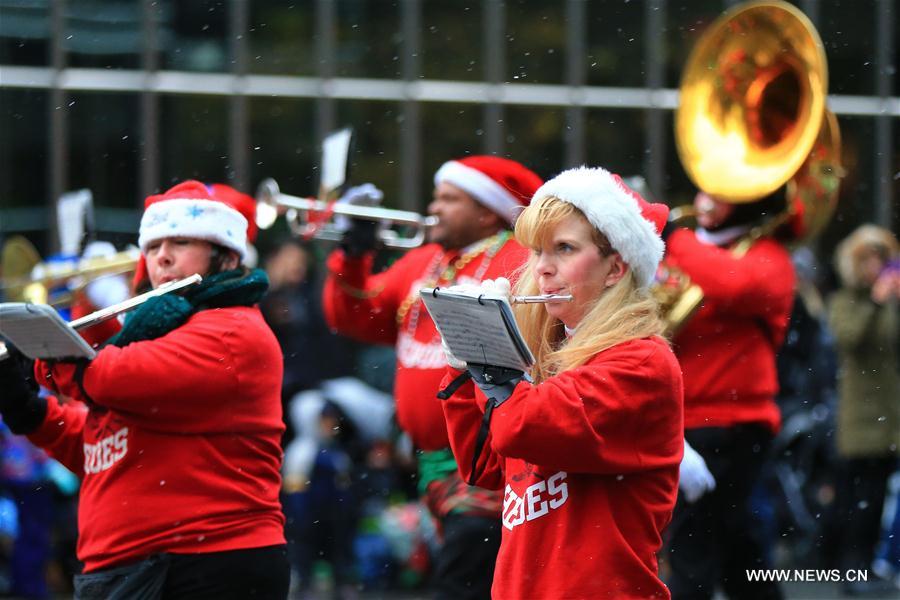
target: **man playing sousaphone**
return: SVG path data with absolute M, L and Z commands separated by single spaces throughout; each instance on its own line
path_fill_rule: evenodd
M 685 387 L 685 456 L 681 466 L 680 495 L 670 527 L 667 557 L 672 572 L 668 582 L 673 598 L 712 598 L 719 586 L 730 598 L 780 598 L 776 582 L 750 580 L 748 571 L 767 567 L 749 499 L 762 470 L 770 443 L 782 424 L 775 398 L 778 388 L 775 356 L 785 336 L 793 303 L 794 270 L 785 242 L 813 234 L 836 199 L 839 142 L 836 123 L 825 107 L 827 68 L 822 44 L 807 18 L 796 7 L 780 2 L 738 5 L 721 17 L 699 41 L 685 68 L 676 120 L 676 138 L 681 161 L 699 190 L 694 201 L 698 230 L 676 229 L 667 239 L 666 263 L 686 274 L 703 291 L 703 304 L 676 334 L 672 342 L 683 371 Z

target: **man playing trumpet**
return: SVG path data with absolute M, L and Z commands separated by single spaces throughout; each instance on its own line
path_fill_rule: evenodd
M 372 275 L 374 228 L 371 221 L 355 220 L 340 249 L 330 255 L 323 302 L 328 323 L 339 332 L 364 342 L 396 345 L 397 357 L 395 392 L 398 424 L 410 437 L 418 452 L 420 493 L 442 528 L 443 544 L 434 568 L 434 589 L 438 598 L 488 598 L 500 539 L 500 514 L 503 497 L 497 492 L 470 487 L 460 478 L 449 444 L 448 436 L 437 392 L 447 364 L 438 332 L 417 294 L 422 287 L 442 287 L 510 276 L 525 262 L 528 252 L 513 240 L 510 230 L 518 215 L 543 181 L 518 162 L 494 156 L 472 156 L 443 164 L 436 174 L 434 196 L 427 210 L 440 221 L 428 231 L 428 244 L 407 253 L 386 271 Z M 367 185 L 368 195 L 380 200 L 380 192 Z M 353 197 L 356 190 L 350 190 L 346 197 Z

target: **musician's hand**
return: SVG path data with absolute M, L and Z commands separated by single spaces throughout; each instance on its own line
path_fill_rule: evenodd
M 341 245 L 347 255 L 353 257 L 359 257 L 376 248 L 378 244 L 378 231 L 379 223 L 368 219 L 354 218 L 338 215 L 335 219 L 335 226 L 344 232 Z M 380 205 L 383 199 L 383 192 L 371 183 L 366 183 L 359 186 L 349 188 L 338 201 L 339 204 L 374 207 Z
M 9 355 L 7 359 L 0 361 L 0 388 L 2 392 L 0 396 L 0 410 L 4 422 L 14 434 L 27 434 L 32 432 L 43 422 L 47 408 L 46 401 L 38 397 L 38 388 L 33 375 L 34 361 L 24 356 L 14 346 L 6 345 Z
M 455 356 L 442 336 L 442 347 L 446 357 L 449 366 L 458 371 L 463 371 L 467 369 L 467 364 L 465 361 L 461 360 Z
M 481 285 L 482 292 L 490 294 L 505 297 L 508 301 L 511 296 L 511 284 L 507 278 L 501 277 L 493 280 L 484 280 Z
M 457 284 L 441 289 L 445 291 L 477 298 L 478 295 L 483 293 L 480 285 L 474 284 Z
M 680 467 L 679 486 L 687 502 L 693 503 L 700 499 L 704 494 L 715 489 L 715 479 L 709 470 L 703 457 L 684 440 L 684 455 Z
M 467 368 L 473 380 L 489 400 L 493 402 L 495 406 L 499 406 L 511 396 L 518 384 L 524 380 L 530 381 L 522 371 L 496 366 L 488 365 L 468 364 Z
M 485 280 L 480 284 L 459 284 L 448 287 L 445 291 L 468 295 L 476 298 L 480 295 L 488 294 L 494 296 L 500 296 L 508 299 L 511 294 L 511 285 L 507 278 L 500 277 L 495 280 Z

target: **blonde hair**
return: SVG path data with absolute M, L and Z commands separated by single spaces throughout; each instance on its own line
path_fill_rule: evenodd
M 876 225 L 864 224 L 855 230 L 837 246 L 835 257 L 836 268 L 841 279 L 845 286 L 854 288 L 866 285 L 860 278 L 860 267 L 862 262 L 869 253 L 875 252 L 886 262 L 896 258 L 898 254 L 898 242 L 891 231 Z
M 562 372 L 582 365 L 599 352 L 626 341 L 662 334 L 664 329 L 657 303 L 648 291 L 639 288 L 630 267 L 625 276 L 617 283 L 603 292 L 585 314 L 573 335 L 566 339 L 563 322 L 549 315 L 542 304 L 517 304 L 514 308 L 516 318 L 526 342 L 535 354 L 536 362 L 531 375 L 537 383 Z M 545 197 L 535 202 L 523 211 L 516 222 L 515 237 L 525 248 L 535 248 L 546 242 L 557 226 L 573 214 L 590 224 L 583 213 L 573 205 L 555 197 Z M 532 272 L 532 267 L 536 258 L 534 254 L 520 270 L 514 293 L 529 295 L 540 293 Z M 602 232 L 592 225 L 594 241 L 603 254 L 613 251 Z

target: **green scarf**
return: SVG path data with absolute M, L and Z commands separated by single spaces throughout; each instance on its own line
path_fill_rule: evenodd
M 237 306 L 252 306 L 259 302 L 267 290 L 269 283 L 264 271 L 257 269 L 252 270 L 245 274 L 242 270 L 236 269 L 215 274 L 204 278 L 203 282 L 190 288 L 181 295 L 171 293 L 151 298 L 127 315 L 123 329 L 110 339 L 108 343 L 118 347 L 123 347 L 133 342 L 156 339 L 181 326 L 195 313 L 207 309 Z

